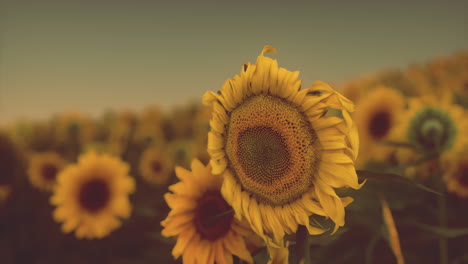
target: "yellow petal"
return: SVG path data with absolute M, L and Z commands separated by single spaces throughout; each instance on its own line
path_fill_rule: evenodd
M 177 241 L 172 251 L 172 255 L 173 255 L 175 259 L 179 258 L 193 238 L 195 234 L 195 228 L 190 228 L 185 231 L 180 233 L 181 234 L 177 237 Z

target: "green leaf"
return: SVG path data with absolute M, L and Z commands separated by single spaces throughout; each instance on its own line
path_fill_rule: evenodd
M 368 180 L 384 182 L 391 182 L 404 184 L 408 186 L 414 187 L 418 189 L 438 195 L 442 195 L 441 193 L 421 184 L 415 182 L 409 179 L 404 177 L 397 174 L 389 173 L 374 172 L 365 170 L 357 170 L 358 177 L 362 180 L 366 179 Z

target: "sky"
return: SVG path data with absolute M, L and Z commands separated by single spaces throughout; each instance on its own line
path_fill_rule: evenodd
M 449 55 L 468 48 L 468 1 L 316 1 L 165 1 L 72 1 L 68 0 L 18 1 L 0 0 L 0 125 L 22 118 L 43 120 L 63 111 L 76 110 L 96 117 L 108 110 L 130 109 L 138 111 L 149 105 L 157 105 L 164 109 L 172 109 L 193 101 L 199 101 L 206 90 L 219 90 L 226 79 L 238 74 L 244 62 L 254 62 L 265 44 L 277 47 L 278 54 L 268 55 L 279 60 L 279 66 L 292 71 L 299 70 L 305 88 L 317 79 L 336 85 L 353 78 L 387 69 L 403 69 L 413 63 L 423 63 L 440 56 Z

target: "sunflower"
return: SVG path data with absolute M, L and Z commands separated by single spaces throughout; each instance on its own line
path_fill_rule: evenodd
M 57 183 L 57 176 L 61 170 L 65 167 L 66 163 L 64 159 L 55 152 L 45 152 L 43 153 L 38 153 L 33 155 L 29 160 L 28 176 L 30 181 L 32 185 L 43 191 L 52 191 L 55 187 Z
M 465 118 L 466 114 L 464 109 L 445 100 L 438 102 L 436 98 L 428 96 L 409 99 L 409 108 L 401 117 L 400 125 L 394 130 L 403 132 L 401 141 L 406 141 L 412 145 L 414 149 L 399 149 L 397 152 L 397 157 L 400 163 L 406 164 L 415 160 L 424 155 L 442 155 L 442 156 L 460 152 L 466 145 L 468 139 L 464 136 L 468 130 L 468 119 Z
M 196 149 L 196 144 L 192 140 L 184 139 L 175 139 L 167 144 L 167 155 L 174 161 L 174 165 L 179 166 L 186 167 L 190 165 L 192 159 L 198 155 L 198 153 L 195 153 Z
M 222 193 L 226 200 L 233 208 L 238 219 L 245 217 L 255 232 L 273 246 L 282 248 L 284 235 L 296 232 L 299 224 L 306 226 L 310 234 L 321 234 L 324 230 L 309 224 L 309 216 L 316 214 L 328 217 L 336 223 L 334 231 L 339 227 L 344 225 L 344 207 L 353 199 L 349 198 L 340 199 L 333 188 L 344 187 L 360 188 L 354 166 L 354 161 L 358 153 L 358 135 L 349 113 L 353 110 L 353 103 L 335 91 L 325 83 L 317 81 L 309 89 L 300 89 L 301 81 L 297 80 L 299 72 L 291 72 L 278 66 L 277 61 L 264 56 L 266 52 L 277 52 L 272 46 L 266 46 L 259 56 L 255 64 L 248 63 L 243 66 L 239 75 L 227 80 L 218 93 L 208 91 L 203 98 L 204 104 L 212 106 L 211 130 L 208 135 L 208 152 L 211 157 L 212 173 L 224 175 Z M 327 109 L 341 110 L 340 117 L 327 115 Z
M 163 139 L 163 131 L 162 127 L 163 115 L 162 111 L 156 106 L 149 106 L 142 112 L 138 118 L 138 120 L 133 137 L 133 140 L 137 143 L 160 143 Z
M 149 147 L 142 153 L 139 164 L 139 170 L 141 175 L 143 179 L 152 184 L 158 185 L 162 185 L 167 184 L 170 178 L 172 172 L 173 164 L 172 160 L 165 155 L 161 147 L 153 146 L 154 147 Z
M 137 117 L 133 112 L 128 110 L 124 110 L 117 114 L 117 115 L 113 121 L 113 124 L 111 124 L 111 128 L 110 135 L 108 141 L 110 152 L 116 155 L 121 155 L 126 149 L 135 130 L 137 122 Z
M 70 111 L 60 114 L 56 119 L 54 125 L 56 140 L 60 143 L 65 144 L 74 142 L 81 144 L 85 144 L 91 141 L 95 134 L 95 127 L 93 121 L 87 116 L 79 112 Z
M 128 196 L 135 190 L 135 184 L 133 178 L 128 175 L 129 167 L 127 164 L 116 158 L 105 154 L 96 154 L 94 151 L 80 156 L 77 164 L 67 166 L 58 176 L 58 184 L 50 200 L 52 204 L 57 207 L 53 213 L 54 219 L 58 222 L 63 222 L 62 229 L 63 233 L 68 233 L 74 230 L 77 238 L 84 238 L 91 239 L 104 237 L 121 225 L 119 218 L 126 218 L 130 217 L 131 207 Z
M 395 148 L 388 145 L 384 145 L 383 141 L 388 140 L 392 130 L 397 125 L 405 106 L 404 97 L 396 90 L 382 86 L 373 89 L 366 97 L 361 99 L 356 107 L 356 111 L 354 117 L 360 136 L 360 144 L 361 154 L 358 160 L 361 163 L 370 159 L 378 161 L 385 161 Z
M 171 210 L 166 219 L 161 222 L 163 227 L 162 234 L 167 237 L 172 236 L 177 236 L 177 242 L 173 249 L 172 254 L 176 259 L 183 255 L 183 263 L 232 263 L 232 255 L 236 255 L 241 259 L 249 263 L 253 263 L 253 259 L 247 249 L 243 236 L 252 233 L 245 224 L 234 217 L 231 208 L 223 198 L 220 192 L 223 177 L 211 174 L 211 165 L 205 166 L 195 158 L 191 164 L 191 172 L 180 167 L 176 167 L 176 175 L 181 181 L 169 187 L 171 193 L 167 193 L 163 196 Z
M 454 193 L 460 197 L 464 198 L 468 198 L 468 156 L 466 151 L 464 155 L 455 155 L 451 160 L 451 165 L 444 175 L 443 178 L 446 183 L 447 189 L 450 192 Z

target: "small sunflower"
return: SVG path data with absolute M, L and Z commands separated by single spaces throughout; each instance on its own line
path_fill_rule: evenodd
M 422 97 L 418 98 L 414 98 L 409 101 L 409 108 L 403 116 L 398 131 L 404 131 L 405 139 L 414 146 L 415 151 L 401 151 L 400 160 L 403 156 L 403 162 L 411 159 L 415 157 L 414 153 L 431 154 L 447 154 L 460 152 L 466 144 L 468 139 L 464 136 L 468 130 L 468 119 L 465 118 L 466 114 L 463 108 L 445 101 L 439 103 L 435 98 L 429 97 Z
M 245 217 L 254 231 L 271 245 L 282 248 L 284 235 L 296 232 L 299 224 L 307 227 L 310 234 L 320 234 L 326 230 L 310 225 L 308 216 L 316 214 L 331 218 L 336 223 L 335 230 L 344 224 L 344 207 L 353 199 L 349 198 L 340 199 L 333 188 L 345 187 L 360 188 L 354 166 L 354 162 L 358 151 L 358 135 L 349 113 L 353 110 L 353 103 L 335 91 L 327 83 L 317 82 L 307 89 L 301 89 L 301 81 L 297 80 L 299 72 L 291 72 L 278 66 L 277 61 L 264 56 L 266 52 L 277 52 L 272 46 L 265 46 L 255 64 L 246 64 L 242 67 L 240 75 L 236 75 L 233 79 L 228 79 L 218 93 L 208 91 L 203 98 L 205 104 L 212 106 L 211 130 L 208 135 L 208 151 L 214 174 L 222 174 L 224 178 L 222 189 L 222 193 L 226 200 L 233 208 L 238 219 Z M 341 110 L 340 117 L 326 115 L 328 109 Z
M 71 142 L 75 142 L 81 144 L 85 144 L 92 141 L 96 131 L 94 130 L 96 129 L 92 120 L 87 116 L 79 112 L 70 111 L 61 114 L 57 117 L 54 124 L 55 133 L 56 139 L 59 143 L 66 144 Z
M 28 176 L 30 181 L 32 185 L 43 191 L 52 191 L 55 187 L 57 183 L 57 176 L 61 170 L 65 167 L 66 163 L 64 159 L 55 152 L 46 152 L 44 153 L 38 153 L 33 155 L 29 160 Z
M 451 160 L 451 165 L 444 174 L 443 178 L 446 183 L 447 189 L 450 192 L 454 193 L 460 197 L 464 198 L 468 198 L 468 154 L 465 150 L 465 155 L 455 155 Z
M 398 121 L 404 109 L 405 105 L 404 97 L 397 90 L 381 86 L 370 91 L 368 95 L 361 100 L 357 106 L 354 118 L 360 135 L 360 144 L 361 154 L 358 160 L 361 162 L 368 160 L 384 161 L 395 148 L 383 144 L 383 140 L 388 140 L 393 128 L 398 125 Z
M 138 120 L 133 137 L 133 140 L 137 143 L 160 143 L 163 139 L 164 136 L 162 127 L 163 115 L 162 111 L 158 107 L 154 106 L 150 106 L 143 111 L 138 118 Z
M 139 170 L 141 175 L 143 179 L 152 184 L 158 185 L 162 185 L 167 184 L 172 174 L 173 162 L 168 156 L 164 154 L 162 148 L 154 146 L 148 148 L 142 153 L 139 164 Z
M 199 153 L 195 153 L 196 149 L 196 144 L 192 140 L 184 139 L 175 139 L 170 142 L 167 146 L 167 155 L 174 161 L 174 165 L 179 166 L 186 167 L 190 165 L 192 159 Z
M 108 141 L 110 152 L 116 155 L 121 155 L 126 150 L 134 132 L 136 127 L 137 122 L 137 118 L 133 111 L 125 110 L 119 113 L 118 113 L 113 122 L 110 126 L 111 128 L 110 135 Z
M 162 234 L 167 237 L 172 236 L 177 236 L 177 242 L 173 249 L 172 254 L 176 259 L 183 255 L 183 263 L 232 263 L 234 255 L 249 263 L 254 262 L 247 248 L 243 236 L 252 234 L 245 224 L 234 217 L 230 207 L 221 195 L 220 190 L 222 182 L 222 176 L 211 174 L 211 165 L 205 166 L 199 161 L 194 159 L 191 164 L 191 172 L 176 166 L 176 175 L 181 181 L 169 187 L 170 193 L 166 193 L 164 197 L 171 210 L 166 219 L 161 222 L 163 227 Z
M 77 238 L 84 238 L 91 239 L 104 237 L 121 225 L 120 218 L 126 218 L 130 217 L 131 207 L 128 196 L 135 190 L 135 184 L 133 178 L 128 175 L 129 167 L 127 164 L 116 158 L 105 154 L 96 154 L 94 151 L 80 156 L 77 164 L 67 166 L 58 176 L 58 184 L 50 200 L 52 204 L 57 207 L 53 214 L 55 221 L 63 223 L 62 230 L 65 234 L 74 230 Z

